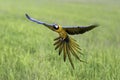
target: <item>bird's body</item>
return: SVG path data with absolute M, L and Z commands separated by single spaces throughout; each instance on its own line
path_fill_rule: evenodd
M 77 53 L 81 53 L 80 50 L 82 49 L 80 49 L 78 44 L 76 42 L 76 40 L 75 40 L 68 35 L 83 34 L 85 32 L 90 30 L 98 26 L 99 25 L 92 25 L 84 27 L 79 27 L 81 26 L 75 27 L 65 27 L 55 24 L 48 24 L 37 20 L 30 17 L 26 14 L 26 17 L 30 20 L 39 24 L 41 24 L 58 33 L 59 35 L 60 36 L 54 39 L 55 43 L 54 42 L 55 47 L 55 51 L 57 48 L 59 52 L 59 56 L 62 52 L 63 53 L 64 61 L 66 61 L 66 56 L 68 56 L 68 58 L 74 70 L 74 66 L 71 58 L 71 54 L 77 58 L 80 62 L 84 62 L 78 57 Z
M 54 31 L 57 32 L 61 38 L 65 39 L 67 36 L 67 34 L 65 30 L 59 25 L 59 29 Z

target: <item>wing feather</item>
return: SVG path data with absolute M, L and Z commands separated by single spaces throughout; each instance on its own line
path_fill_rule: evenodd
M 33 18 L 32 18 L 27 14 L 25 14 L 26 18 L 33 22 L 35 22 L 39 24 L 41 24 L 50 28 L 50 26 L 54 26 L 50 24 L 48 24 L 46 23 Z
M 96 23 L 95 25 L 85 26 L 72 27 L 63 27 L 63 28 L 67 33 L 71 35 L 78 34 L 82 34 L 93 29 L 94 28 L 98 26 Z
M 39 24 L 44 24 L 44 22 L 42 22 L 30 17 L 28 14 L 25 14 L 27 18 L 31 21 L 35 22 Z

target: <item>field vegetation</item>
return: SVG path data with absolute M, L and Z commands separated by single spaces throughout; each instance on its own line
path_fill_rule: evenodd
M 0 0 L 0 80 L 120 80 L 120 5 L 120 1 L 118 0 L 62 0 L 25 0 Z M 87 63 L 80 63 L 76 58 L 72 57 L 75 67 L 75 70 L 73 70 L 68 60 L 65 63 L 63 60 L 63 55 L 58 56 L 58 51 L 54 51 L 53 40 L 59 35 L 45 27 L 31 22 L 26 19 L 25 14 L 26 12 L 31 16 L 39 20 L 49 23 L 57 23 L 61 25 L 67 26 L 88 25 L 98 23 L 100 26 L 93 30 L 82 35 L 70 36 L 76 39 L 82 50 L 80 51 L 84 54 L 83 56 L 79 55 L 81 59 L 87 61 Z

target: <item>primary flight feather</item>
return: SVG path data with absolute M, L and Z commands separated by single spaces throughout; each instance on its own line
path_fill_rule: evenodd
M 71 56 L 72 55 L 77 58 L 80 62 L 85 62 L 81 60 L 77 54 L 77 53 L 81 53 L 80 50 L 82 49 L 80 49 L 78 44 L 76 42 L 76 40 L 75 40 L 68 35 L 82 34 L 93 29 L 94 28 L 98 26 L 98 25 L 81 26 L 74 27 L 76 26 L 72 27 L 67 27 L 61 26 L 57 24 L 48 24 L 44 22 L 42 22 L 30 17 L 28 14 L 25 14 L 27 18 L 31 21 L 35 22 L 39 24 L 41 24 L 58 33 L 59 35 L 60 36 L 54 39 L 55 43 L 54 42 L 55 50 L 58 50 L 59 52 L 59 56 L 62 52 L 63 54 L 64 61 L 66 61 L 66 57 L 68 56 L 68 58 L 74 70 L 74 65 L 72 61 Z

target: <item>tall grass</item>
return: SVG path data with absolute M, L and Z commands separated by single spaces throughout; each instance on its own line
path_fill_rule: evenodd
M 46 0 L 47 1 L 35 0 L 36 1 L 31 0 L 27 1 L 27 0 L 0 0 L 0 80 L 120 80 L 120 63 L 119 65 L 120 57 L 120 29 L 119 24 L 120 19 L 119 0 L 115 2 L 112 0 L 99 0 L 98 2 L 94 0 L 92 2 L 88 0 L 84 1 L 74 0 L 61 0 L 63 1 L 55 0 L 50 0 L 52 1 Z M 44 21 L 48 23 L 57 23 L 61 25 L 72 26 L 83 25 L 87 25 L 97 23 L 101 24 L 99 27 L 93 30 L 82 35 L 71 36 L 76 39 L 83 51 L 84 55 L 80 57 L 88 63 L 81 63 L 73 57 L 72 58 L 74 62 L 75 66 L 75 70 L 73 70 L 68 60 L 65 63 L 63 60 L 63 55 L 58 56 L 58 52 L 54 50 L 53 39 L 58 36 L 55 32 L 53 32 L 41 25 L 36 24 L 29 21 L 25 17 L 24 13 L 27 13 L 31 16 L 40 20 Z

